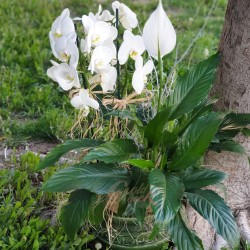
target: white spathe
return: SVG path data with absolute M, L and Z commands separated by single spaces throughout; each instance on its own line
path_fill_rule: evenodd
M 165 12 L 163 8 L 161 0 L 160 0 L 157 8 L 151 15 L 147 21 L 144 27 L 143 32 L 143 38 L 146 49 L 151 56 L 157 60 L 158 60 L 158 50 L 160 53 L 161 58 L 170 53 L 174 48 L 176 44 L 176 33 L 172 24 Z
M 75 68 L 71 66 L 70 67 L 67 63 L 57 64 L 56 62 L 52 61 L 53 66 L 47 70 L 47 75 L 53 80 L 57 82 L 63 90 L 67 91 L 73 88 L 73 87 L 78 88 L 82 87 L 80 85 L 78 74 Z
M 101 71 L 90 79 L 89 82 L 92 83 L 100 83 L 101 86 L 104 93 L 106 93 L 110 91 L 114 91 L 115 89 L 116 82 L 117 76 L 117 71 L 115 67 L 110 66 L 110 67 L 105 70 Z
M 70 102 L 71 102 L 71 105 L 77 109 L 89 109 L 86 107 L 91 107 L 97 110 L 98 108 L 99 110 L 99 103 L 94 99 L 89 96 L 89 94 L 88 90 L 84 89 L 80 89 L 78 93 L 74 95 Z
M 151 73 L 153 69 L 154 65 L 152 60 L 149 60 L 143 67 L 143 61 L 142 57 L 138 57 L 135 62 L 135 67 L 136 69 L 133 75 L 132 81 L 132 85 L 134 89 L 137 94 L 141 94 L 147 82 L 147 75 Z
M 62 62 L 70 63 L 68 64 L 76 69 L 78 63 L 79 57 L 79 51 L 75 43 L 75 42 L 72 41 L 64 37 L 62 37 L 62 38 L 55 41 L 54 46 L 54 50 L 52 47 L 52 51 L 55 57 Z
M 125 64 L 128 59 L 129 55 L 132 59 L 136 60 L 136 58 L 142 55 L 142 54 L 145 50 L 145 48 L 142 36 L 137 35 L 133 35 L 130 31 L 126 30 L 125 31 L 123 37 L 124 40 L 120 47 L 118 54 L 118 60 L 121 65 Z
M 138 23 L 137 17 L 135 13 L 128 7 L 124 4 L 119 2 L 120 1 L 116 1 L 112 3 L 112 7 L 115 14 L 116 13 L 116 9 L 118 9 L 119 20 L 125 29 L 130 30 L 130 32 L 133 28 L 137 27 Z
M 113 47 L 111 47 L 100 45 L 93 50 L 93 54 L 92 54 L 90 63 L 88 69 L 89 70 L 90 70 L 92 74 L 95 72 L 97 73 L 110 67 L 110 64 L 112 60 L 113 60 L 115 56 L 114 52 Z

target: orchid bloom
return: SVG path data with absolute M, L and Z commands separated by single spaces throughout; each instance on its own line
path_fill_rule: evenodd
M 76 88 L 80 88 L 80 84 L 78 74 L 75 68 L 65 63 L 59 64 L 55 63 L 57 62 L 52 61 L 53 66 L 47 70 L 47 75 L 53 80 L 57 82 L 63 90 L 67 91 L 74 87 Z
M 68 63 L 75 68 L 76 68 L 78 63 L 79 57 L 79 52 L 77 47 L 75 43 L 70 40 L 69 40 L 66 38 L 62 37 L 62 38 L 56 41 L 54 45 L 54 50 L 52 47 L 52 51 L 55 57 L 62 62 Z
M 97 110 L 99 109 L 99 103 L 94 99 L 89 96 L 89 94 L 88 90 L 84 89 L 80 89 L 78 93 L 75 95 L 73 97 L 70 102 L 71 102 L 71 105 L 77 109 L 83 109 L 88 110 L 88 107 L 91 107 Z
M 86 38 L 81 41 L 82 45 L 81 46 L 83 52 L 91 53 L 90 52 L 92 47 L 95 47 L 103 44 L 106 40 L 110 39 L 114 40 L 116 38 L 118 33 L 116 28 L 109 23 L 103 22 L 105 21 L 98 21 L 92 20 L 94 19 L 89 16 L 83 15 L 82 20 L 83 25 L 84 27 L 84 31 L 86 35 Z
M 111 67 L 111 66 L 105 70 L 101 71 L 90 79 L 89 82 L 92 83 L 100 83 L 101 86 L 104 93 L 111 91 L 114 91 L 117 77 L 117 72 L 115 67 Z
M 58 16 L 54 22 L 53 22 L 51 30 L 49 35 L 52 39 L 53 40 L 57 40 L 57 39 L 62 37 L 66 37 L 73 41 L 73 42 L 76 41 L 76 35 L 75 31 L 74 24 L 71 18 L 70 19 L 70 14 L 69 9 L 64 9 L 59 17 Z
M 115 56 L 114 51 L 112 48 L 105 46 L 99 46 L 94 49 L 91 59 L 88 69 L 89 70 L 90 70 L 93 75 L 93 73 L 94 71 L 98 73 L 102 70 L 103 70 L 107 69 L 110 65 Z
M 92 14 L 94 13 L 89 13 L 89 17 L 90 16 L 92 20 L 101 21 L 103 21 L 108 22 L 113 20 L 114 18 L 114 16 L 107 10 L 102 11 L 102 7 L 103 6 L 99 5 L 98 11 L 96 15 Z
M 158 51 L 159 53 L 161 58 L 170 53 L 174 48 L 176 44 L 176 33 L 173 26 L 171 22 L 167 16 L 163 8 L 161 0 L 160 0 L 157 8 L 151 15 L 147 21 L 144 27 L 143 32 L 143 38 L 145 46 L 148 52 L 151 56 L 157 60 L 158 60 Z
M 118 9 L 119 20 L 125 29 L 130 30 L 130 31 L 138 25 L 138 21 L 135 13 L 129 8 L 124 4 L 123 4 L 118 1 L 116 1 L 112 3 L 112 7 L 114 12 L 116 13 L 116 9 Z
M 129 56 L 134 60 L 142 54 L 145 50 L 145 48 L 142 36 L 137 35 L 133 35 L 130 31 L 126 30 L 124 33 L 123 38 L 124 40 L 120 47 L 118 54 L 118 58 L 119 62 L 121 65 L 125 64 L 128 59 Z
M 149 60 L 143 67 L 143 61 L 142 57 L 138 57 L 135 62 L 135 67 L 136 69 L 133 75 L 132 81 L 132 85 L 134 89 L 137 94 L 140 94 L 144 88 L 146 83 L 147 83 L 147 75 L 151 73 L 153 69 L 154 65 L 152 60 Z

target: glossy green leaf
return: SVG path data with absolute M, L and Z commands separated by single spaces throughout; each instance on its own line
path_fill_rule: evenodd
M 82 163 L 84 164 L 79 164 L 72 167 L 66 168 L 59 171 L 52 176 L 44 185 L 42 189 L 46 191 L 53 192 L 63 192 L 72 190 L 77 189 L 86 189 L 97 194 L 106 194 L 124 189 L 126 187 L 127 187 L 130 181 L 130 177 L 127 169 L 110 164 L 86 164 Z
M 154 167 L 154 163 L 150 160 L 140 159 L 130 159 L 124 162 L 125 163 L 129 164 L 131 165 L 142 169 L 143 170 L 149 170 L 153 168 Z
M 169 117 L 171 109 L 172 108 L 168 108 L 161 110 L 145 127 L 145 136 L 151 144 L 157 144 L 161 141 L 162 137 L 162 134 Z
M 82 190 L 77 190 L 71 193 L 68 201 L 67 204 L 63 206 L 60 215 L 60 220 L 65 233 L 66 233 L 70 240 L 74 240 L 74 237 L 77 232 L 87 217 L 89 209 L 95 196 L 96 195 L 87 190 L 81 189 Z
M 235 152 L 236 153 L 242 154 L 246 154 L 246 152 L 243 146 L 237 142 L 235 141 L 230 140 L 226 140 L 218 143 L 214 143 L 208 148 L 211 150 L 215 151 L 219 153 L 223 151 Z
M 99 225 L 103 222 L 104 218 L 104 210 L 106 206 L 107 203 L 106 196 L 102 195 L 103 196 L 97 196 L 93 203 L 92 204 L 88 212 L 88 220 L 91 225 L 95 225 L 95 226 Z
M 132 154 L 136 154 L 137 152 L 137 148 L 133 140 L 127 139 L 115 139 L 115 140 L 108 142 L 105 143 L 97 147 L 96 147 L 91 151 L 84 157 L 84 161 L 88 161 L 97 160 L 102 161 L 106 163 L 122 162 L 128 160 Z
M 178 211 L 180 207 L 184 189 L 183 185 L 179 178 L 172 174 L 173 173 L 168 173 L 164 174 L 160 169 L 154 169 L 150 174 L 149 178 L 150 188 L 150 196 L 152 203 L 152 207 L 156 224 L 167 224 L 171 220 L 172 220 Z
M 195 233 L 188 228 L 186 224 L 183 220 L 180 211 L 170 222 L 167 226 L 167 228 L 168 232 L 171 237 L 172 240 L 179 250 L 202 250 L 204 249 L 202 243 L 202 242 Z
M 170 164 L 170 169 L 175 170 L 185 169 L 191 166 L 197 162 L 205 152 L 208 148 L 223 118 L 223 115 L 219 113 L 212 113 L 200 118 L 190 125 L 186 132 L 182 136 L 179 142 L 176 150 L 173 156 L 172 161 Z
M 66 142 L 55 147 L 40 163 L 37 168 L 37 170 L 41 170 L 47 167 L 51 166 L 57 162 L 60 158 L 62 156 L 68 152 L 75 149 L 84 148 L 90 148 L 98 146 L 102 144 L 103 142 L 98 140 L 88 139 L 75 139 L 77 140 L 72 140 L 66 141 Z
M 219 54 L 217 54 L 212 56 L 206 60 L 200 63 L 186 74 L 182 78 L 178 79 L 172 94 L 168 97 L 168 106 L 172 106 L 173 108 L 171 112 L 170 119 L 175 119 L 191 111 L 202 101 L 206 98 L 211 88 L 214 81 L 215 77 L 216 70 L 219 62 Z
M 186 190 L 189 189 L 196 188 L 200 188 L 219 183 L 226 178 L 226 174 L 223 172 L 218 171 L 204 168 L 205 169 L 191 169 L 186 171 L 182 178 L 182 181 L 184 185 Z
M 232 130 L 230 129 L 241 128 L 250 124 L 250 114 L 242 113 L 230 113 L 226 115 L 221 124 L 220 128 L 227 129 Z
M 139 200 L 135 202 L 134 206 L 135 216 L 140 226 L 142 227 L 143 225 L 144 220 L 146 215 L 146 211 L 149 204 L 149 202 L 147 201 L 141 201 Z
M 186 196 L 191 206 L 213 226 L 217 233 L 223 237 L 231 246 L 235 247 L 239 245 L 240 237 L 237 228 L 237 226 L 231 211 L 222 198 L 217 194 L 211 190 L 194 189 L 186 192 Z

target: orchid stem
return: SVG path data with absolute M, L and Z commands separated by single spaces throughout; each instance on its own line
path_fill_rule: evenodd
M 161 105 L 162 92 L 163 86 L 163 63 L 162 58 L 160 54 L 160 51 L 158 51 L 158 61 L 159 77 L 159 94 L 158 99 L 157 114 L 160 111 Z
M 116 26 L 118 33 L 118 35 L 116 41 L 116 54 L 117 62 L 116 66 L 117 72 L 117 95 L 118 99 L 121 99 L 121 94 L 120 77 L 120 67 L 118 58 L 119 44 L 119 39 L 118 41 L 119 33 L 119 13 L 117 8 L 116 10 Z

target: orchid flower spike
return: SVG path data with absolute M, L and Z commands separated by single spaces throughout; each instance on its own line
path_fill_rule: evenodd
M 93 108 L 97 110 L 99 109 L 99 103 L 94 99 L 89 96 L 89 94 L 88 90 L 84 89 L 80 89 L 78 93 L 75 95 L 73 97 L 70 102 L 71 102 L 71 105 L 77 109 L 81 109 L 85 110 L 89 107 Z
M 161 58 L 170 53 L 174 48 L 176 44 L 176 33 L 173 26 L 171 22 L 167 16 L 163 8 L 161 0 L 160 0 L 157 8 L 151 15 L 147 21 L 144 27 L 143 32 L 143 38 L 145 46 L 148 52 L 151 56 L 157 60 L 158 60 L 158 52 L 159 52 Z
M 136 35 L 136 36 L 131 33 L 131 32 L 127 30 L 124 32 L 123 39 L 124 39 L 123 43 L 122 43 L 118 53 L 118 58 L 119 62 L 121 65 L 125 64 L 128 59 L 129 55 L 132 59 L 136 60 L 136 58 L 142 55 L 142 54 L 145 50 L 145 48 L 142 36 Z
M 47 70 L 47 74 L 50 78 L 58 83 L 63 90 L 67 91 L 73 88 L 73 87 L 78 88 L 82 87 L 80 85 L 78 74 L 75 68 L 65 63 L 59 64 L 53 61 L 51 61 L 53 65 L 52 67 Z
M 138 25 L 138 21 L 135 13 L 128 7 L 124 4 L 123 4 L 118 1 L 116 1 L 112 3 L 112 7 L 115 14 L 116 13 L 116 9 L 118 9 L 119 20 L 125 29 L 130 30 L 130 31 Z
M 137 94 L 141 94 L 141 93 L 145 86 L 147 82 L 147 75 L 151 73 L 153 69 L 154 65 L 152 60 L 149 60 L 143 67 L 143 59 L 142 57 L 138 57 L 135 62 L 135 67 L 136 69 L 133 75 L 132 81 L 132 85 L 134 89 Z

